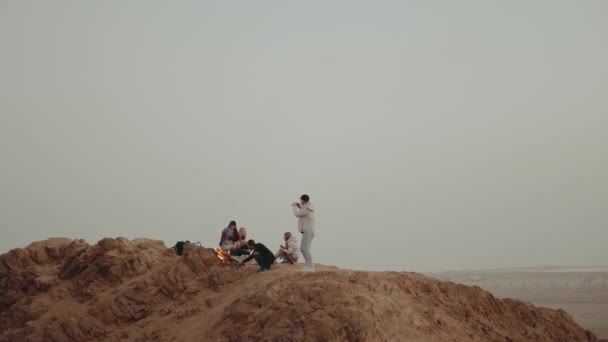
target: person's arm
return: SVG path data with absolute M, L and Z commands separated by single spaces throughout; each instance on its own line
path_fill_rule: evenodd
M 292 206 L 293 212 L 296 217 L 302 217 L 307 216 L 310 212 L 311 211 L 307 208 L 298 209 L 296 206 Z
M 243 264 L 244 264 L 254 258 L 255 249 L 254 248 L 254 252 L 253 252 L 245 259 L 240 263 Z
M 221 235 L 221 239 L 219 244 L 220 246 L 225 242 L 227 235 L 227 233 L 223 230 Z

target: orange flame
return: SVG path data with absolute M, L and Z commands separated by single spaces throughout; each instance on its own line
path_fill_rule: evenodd
M 230 255 L 226 252 L 220 249 L 216 248 L 214 248 L 215 253 L 218 258 L 224 264 L 228 264 L 232 263 L 232 261 Z

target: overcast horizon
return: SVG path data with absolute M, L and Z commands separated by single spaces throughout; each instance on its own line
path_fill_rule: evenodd
M 222 229 L 232 220 L 249 229 L 250 237 L 276 250 L 285 231 L 297 232 L 290 204 L 306 192 L 317 209 L 317 232 L 311 248 L 316 263 L 354 269 L 431 272 L 438 271 L 543 266 L 608 266 L 608 1 L 421 1 L 389 2 L 315 1 L 203 2 L 179 1 L 0 1 L 0 253 L 51 237 L 83 238 L 92 244 L 105 237 L 149 238 L 163 240 L 169 248 L 179 240 L 201 241 L 204 246 L 217 247 Z

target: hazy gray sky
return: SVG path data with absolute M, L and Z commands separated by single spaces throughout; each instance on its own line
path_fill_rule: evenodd
M 283 232 L 297 230 L 290 204 L 306 192 L 317 207 L 318 229 L 312 248 L 316 262 L 349 268 L 423 271 L 544 265 L 606 265 L 608 253 L 608 1 L 284 1 L 15 1 L 0 1 L 0 253 L 50 237 L 84 238 L 92 244 L 104 237 L 145 237 L 164 240 L 169 247 L 181 239 L 200 240 L 205 246 L 217 246 L 221 229 L 232 219 L 249 229 L 250 235 L 273 249 L 280 244 Z

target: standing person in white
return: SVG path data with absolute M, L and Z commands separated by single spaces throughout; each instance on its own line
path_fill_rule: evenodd
M 300 197 L 301 202 L 299 203 L 294 202 L 292 205 L 293 213 L 298 219 L 298 230 L 303 234 L 301 242 L 300 250 L 305 260 L 306 264 L 305 268 L 301 271 L 308 272 L 314 272 L 315 270 L 310 249 L 315 232 L 315 216 L 314 207 L 308 195 L 305 194 Z

